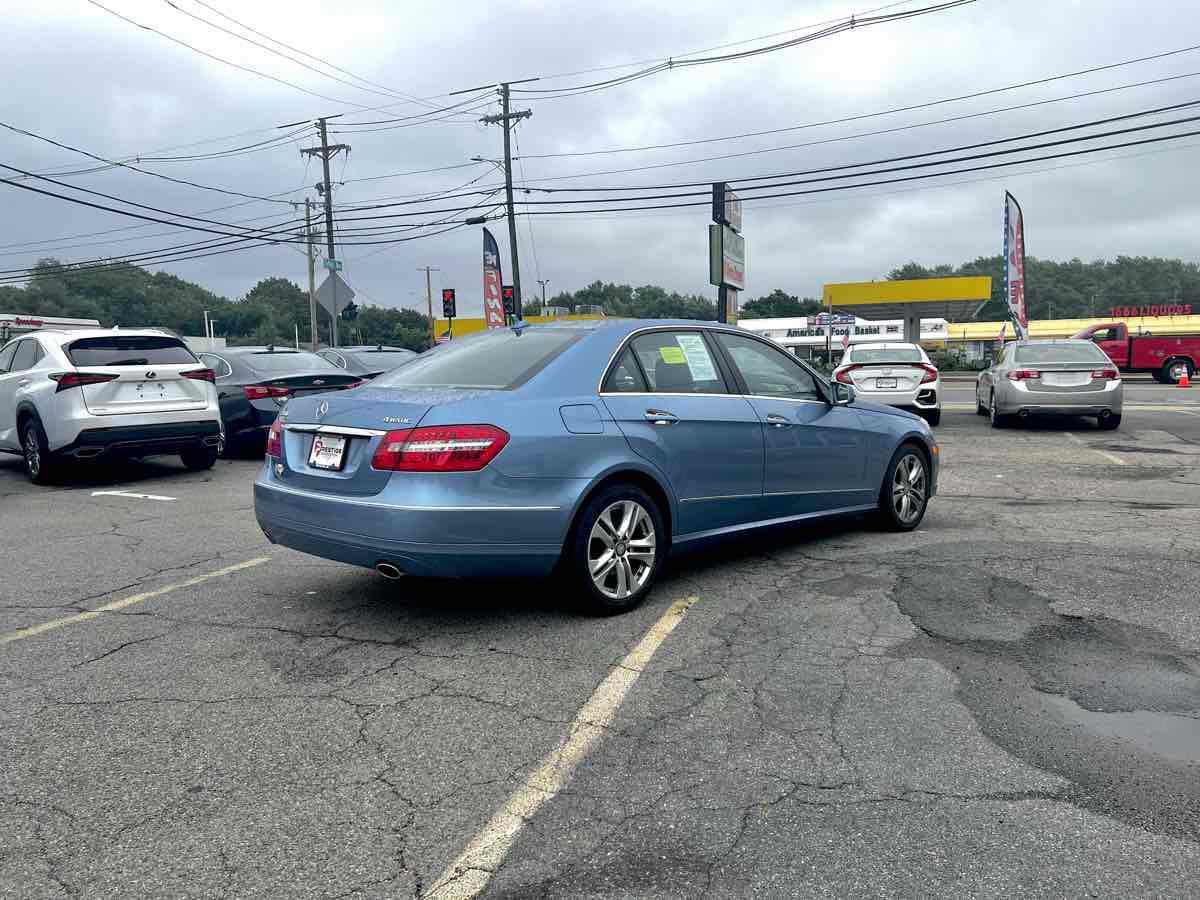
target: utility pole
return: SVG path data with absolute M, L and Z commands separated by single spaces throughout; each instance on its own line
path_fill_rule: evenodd
M 504 145 L 504 166 L 508 227 L 510 242 L 511 274 L 514 291 L 514 308 L 520 314 L 522 307 L 522 298 L 512 186 L 511 131 L 512 123 L 521 119 L 531 117 L 532 113 L 529 109 L 510 113 L 510 83 L 501 83 L 500 90 L 502 105 L 502 114 L 485 116 L 479 120 L 485 124 L 499 124 L 503 127 Z
M 545 314 L 546 300 L 546 285 L 551 281 L 548 279 L 536 279 L 541 287 L 542 301 L 542 309 L 541 311 L 543 315 Z
M 342 151 L 349 153 L 351 149 L 350 145 L 344 144 L 329 145 L 328 141 L 326 120 L 323 116 L 317 120 L 321 142 L 321 148 L 308 148 L 300 150 L 303 155 L 320 156 L 323 168 L 323 183 L 317 185 L 318 191 L 323 195 L 326 226 L 327 250 L 327 258 L 330 263 L 336 263 L 336 253 L 334 241 L 333 211 L 332 204 L 332 185 L 330 177 L 330 159 Z M 331 346 L 338 346 L 337 331 L 337 305 L 335 292 L 331 322 Z M 330 265 L 330 274 L 336 273 L 337 265 Z
M 305 197 L 305 231 L 306 243 L 310 322 L 311 334 L 311 350 L 315 353 L 319 349 L 317 307 L 315 280 L 315 262 L 313 246 L 313 232 L 311 224 L 311 198 Z
M 436 271 L 440 271 L 440 269 L 435 267 L 426 266 L 424 267 L 418 267 L 417 271 L 424 271 L 426 275 L 427 295 L 427 306 L 430 325 L 430 334 L 431 346 L 436 345 L 436 321 L 433 314 L 431 283 L 431 272 Z

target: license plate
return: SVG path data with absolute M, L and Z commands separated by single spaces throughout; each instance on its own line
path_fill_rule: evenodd
M 1082 386 L 1091 382 L 1091 372 L 1043 372 L 1041 379 L 1042 383 L 1047 386 L 1066 387 Z
M 897 385 L 897 378 L 877 378 L 875 381 L 875 387 L 881 390 L 892 389 L 896 389 Z
M 333 470 L 341 470 L 344 460 L 346 441 L 344 436 L 317 434 L 314 438 L 309 458 L 309 465 L 315 468 Z

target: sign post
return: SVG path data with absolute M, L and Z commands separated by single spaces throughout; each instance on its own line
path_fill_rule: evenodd
M 745 241 L 741 234 L 742 226 L 742 203 L 726 182 L 713 183 L 712 223 L 709 228 L 710 283 L 718 287 L 717 320 L 722 323 L 737 324 L 737 293 L 745 288 L 745 274 L 746 258 Z

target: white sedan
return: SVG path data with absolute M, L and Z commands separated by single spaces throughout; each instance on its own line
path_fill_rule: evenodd
M 940 374 L 922 348 L 917 344 L 894 342 L 854 344 L 848 348 L 833 374 L 834 379 L 842 384 L 852 385 L 863 399 L 911 410 L 926 419 L 931 426 L 939 425 L 941 414 Z

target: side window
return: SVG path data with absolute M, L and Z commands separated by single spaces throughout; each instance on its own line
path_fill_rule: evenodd
M 812 375 L 781 352 L 759 341 L 717 331 L 716 337 L 721 346 L 727 351 L 741 374 L 751 394 L 771 397 L 775 396 L 797 399 L 818 400 L 822 399 Z
M 700 331 L 682 332 L 656 332 L 638 336 L 632 341 L 631 346 L 649 383 L 649 390 L 658 393 L 697 393 L 720 394 L 728 390 Z
M 632 349 L 626 349 L 604 383 L 603 391 L 609 393 L 643 393 L 647 391 L 647 386 L 637 362 L 634 358 Z
M 40 355 L 40 349 L 36 341 L 31 339 L 26 339 L 18 342 L 16 351 L 10 371 L 15 372 L 23 371 L 33 366 Z
M 216 378 L 228 377 L 232 372 L 230 365 L 222 358 L 213 354 L 205 353 L 200 353 L 199 358 L 205 365 L 213 370 Z
M 17 345 L 15 341 L 0 350 L 0 373 L 10 372 Z

